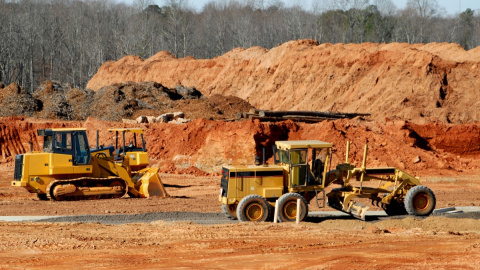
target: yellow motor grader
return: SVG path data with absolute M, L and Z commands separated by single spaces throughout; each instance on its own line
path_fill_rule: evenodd
M 422 185 L 418 179 L 397 168 L 392 167 L 380 168 L 366 168 L 367 145 L 365 149 L 362 166 L 358 168 L 348 162 L 350 144 L 347 143 L 346 162 L 337 165 L 335 170 L 328 171 L 331 165 L 332 155 L 332 144 L 315 140 L 306 141 L 276 141 L 274 149 L 274 165 L 261 164 L 245 166 L 226 166 L 222 167 L 221 187 L 219 199 L 222 205 L 222 210 L 228 218 L 243 221 L 264 221 L 272 217 L 275 210 L 275 203 L 278 199 L 278 221 L 283 222 L 296 221 L 297 211 L 297 201 L 300 201 L 300 221 L 308 215 L 308 202 L 315 198 L 318 205 L 319 200 L 323 200 L 323 208 L 327 197 L 330 207 L 352 215 L 357 218 L 364 219 L 368 207 L 353 200 L 357 198 L 366 198 L 377 204 L 381 203 L 382 207 L 388 215 L 398 215 L 407 214 L 419 216 L 429 215 L 435 207 L 436 201 L 434 194 L 428 187 Z M 334 183 L 340 185 L 325 196 L 325 188 Z M 351 185 L 354 180 L 360 183 L 359 187 Z M 370 182 L 376 180 L 378 183 L 372 187 Z
M 108 130 L 116 133 L 116 149 L 112 146 L 103 147 L 98 145 L 98 132 L 97 136 L 97 148 L 90 149 L 85 128 L 55 128 L 53 129 L 41 129 L 37 131 L 39 136 L 43 137 L 44 142 L 42 151 L 34 151 L 16 156 L 15 163 L 14 180 L 11 184 L 12 186 L 23 187 L 32 193 L 36 193 L 39 199 L 46 200 L 72 200 L 95 199 L 118 198 L 128 194 L 132 197 L 168 196 L 157 173 L 158 169 L 148 167 L 148 156 L 146 152 L 142 129 L 114 129 Z M 134 140 L 126 147 L 125 140 L 127 132 L 133 134 Z M 123 134 L 123 145 L 118 144 L 118 134 Z M 141 138 L 141 147 L 137 146 L 137 133 Z

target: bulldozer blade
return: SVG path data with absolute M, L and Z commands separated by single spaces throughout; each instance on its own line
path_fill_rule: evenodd
M 135 189 L 139 192 L 139 197 L 144 198 L 153 197 L 151 196 L 169 197 L 158 175 L 158 169 L 154 168 L 146 168 L 140 171 L 139 171 L 135 178 L 139 179 L 135 185 Z
M 368 207 L 360 203 L 352 202 L 350 206 L 347 210 L 346 212 L 359 219 L 364 220 L 365 220 L 366 213 L 368 209 Z

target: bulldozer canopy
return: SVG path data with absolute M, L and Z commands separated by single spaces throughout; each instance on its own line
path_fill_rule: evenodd
M 38 136 L 45 136 L 52 135 L 54 131 L 55 132 L 61 132 L 78 131 L 86 131 L 86 128 L 53 128 L 49 129 L 38 129 L 37 132 Z
M 124 132 L 130 132 L 139 134 L 143 134 L 144 133 L 143 129 L 139 128 L 116 128 L 112 129 L 108 129 L 108 131 L 113 132 L 113 131 Z
M 329 148 L 333 146 L 331 143 L 329 143 L 317 140 L 300 140 L 296 141 L 277 141 L 276 144 L 277 149 L 285 150 L 294 149 L 316 148 Z

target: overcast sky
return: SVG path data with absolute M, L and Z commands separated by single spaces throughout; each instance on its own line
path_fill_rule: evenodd
M 439 5 L 444 8 L 448 15 L 453 15 L 463 11 L 468 8 L 475 10 L 480 9 L 480 0 L 438 0 Z M 282 0 L 288 6 L 295 4 L 301 4 L 307 9 L 311 7 L 313 2 L 317 1 L 322 2 L 322 0 Z M 201 11 L 201 9 L 204 5 L 213 0 L 188 0 L 190 5 L 196 8 L 197 11 Z M 407 0 L 393 0 L 393 2 L 398 8 L 402 9 L 405 7 Z M 160 6 L 164 5 L 164 0 L 153 0 L 154 3 Z M 136 0 L 116 0 L 120 2 L 122 1 L 131 4 Z M 369 1 L 373 4 L 373 0 Z

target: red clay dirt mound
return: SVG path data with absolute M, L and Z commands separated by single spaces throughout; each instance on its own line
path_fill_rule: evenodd
M 223 164 L 253 164 L 255 156 L 261 156 L 264 146 L 270 162 L 272 162 L 272 145 L 278 140 L 317 139 L 334 143 L 336 151 L 333 156 L 333 165 L 344 161 L 346 140 L 352 141 L 350 159 L 360 166 L 363 155 L 363 147 L 366 142 L 369 146 L 368 166 L 392 166 L 401 168 L 413 173 L 426 175 L 457 174 L 461 171 L 477 171 L 480 167 L 480 134 L 478 125 L 429 124 L 425 125 L 414 124 L 403 121 L 389 121 L 385 123 L 376 123 L 346 120 L 327 121 L 315 124 L 294 123 L 290 121 L 275 123 L 263 123 L 255 121 L 228 122 L 199 119 L 183 125 L 160 123 L 131 125 L 114 122 L 105 122 L 90 118 L 85 122 L 72 121 L 63 123 L 59 121 L 51 122 L 20 118 L 0 118 L 0 143 L 3 155 L 0 160 L 12 160 L 13 155 L 30 150 L 28 141 L 32 141 L 34 150 L 40 149 L 42 143 L 36 135 L 36 129 L 50 127 L 84 127 L 88 130 L 90 146 L 95 146 L 96 136 L 95 130 L 100 130 L 100 144 L 109 145 L 114 143 L 112 135 L 105 130 L 114 127 L 144 127 L 146 142 L 152 166 L 159 167 L 161 171 L 199 174 L 219 172 Z M 457 136 L 460 128 L 465 136 Z M 443 134 L 436 137 L 431 134 Z
M 319 44 L 312 40 L 300 40 L 285 43 L 269 50 L 257 47 L 247 49 L 237 48 L 221 56 L 211 59 L 175 58 L 166 52 L 160 52 L 145 61 L 138 57 L 127 56 L 117 61 L 111 61 L 104 63 L 86 87 L 95 90 L 105 86 L 126 81 L 154 81 L 169 87 L 178 85 L 193 86 L 208 97 L 215 94 L 237 96 L 247 101 L 259 109 L 280 110 L 309 110 L 371 113 L 374 120 L 384 121 L 385 117 L 410 120 L 417 123 L 436 121 L 447 123 L 475 123 L 480 117 L 480 96 L 476 94 L 480 86 L 479 75 L 480 49 L 465 51 L 459 45 L 446 43 L 416 44 L 412 45 L 402 43 L 380 44 L 369 43 L 359 44 Z

